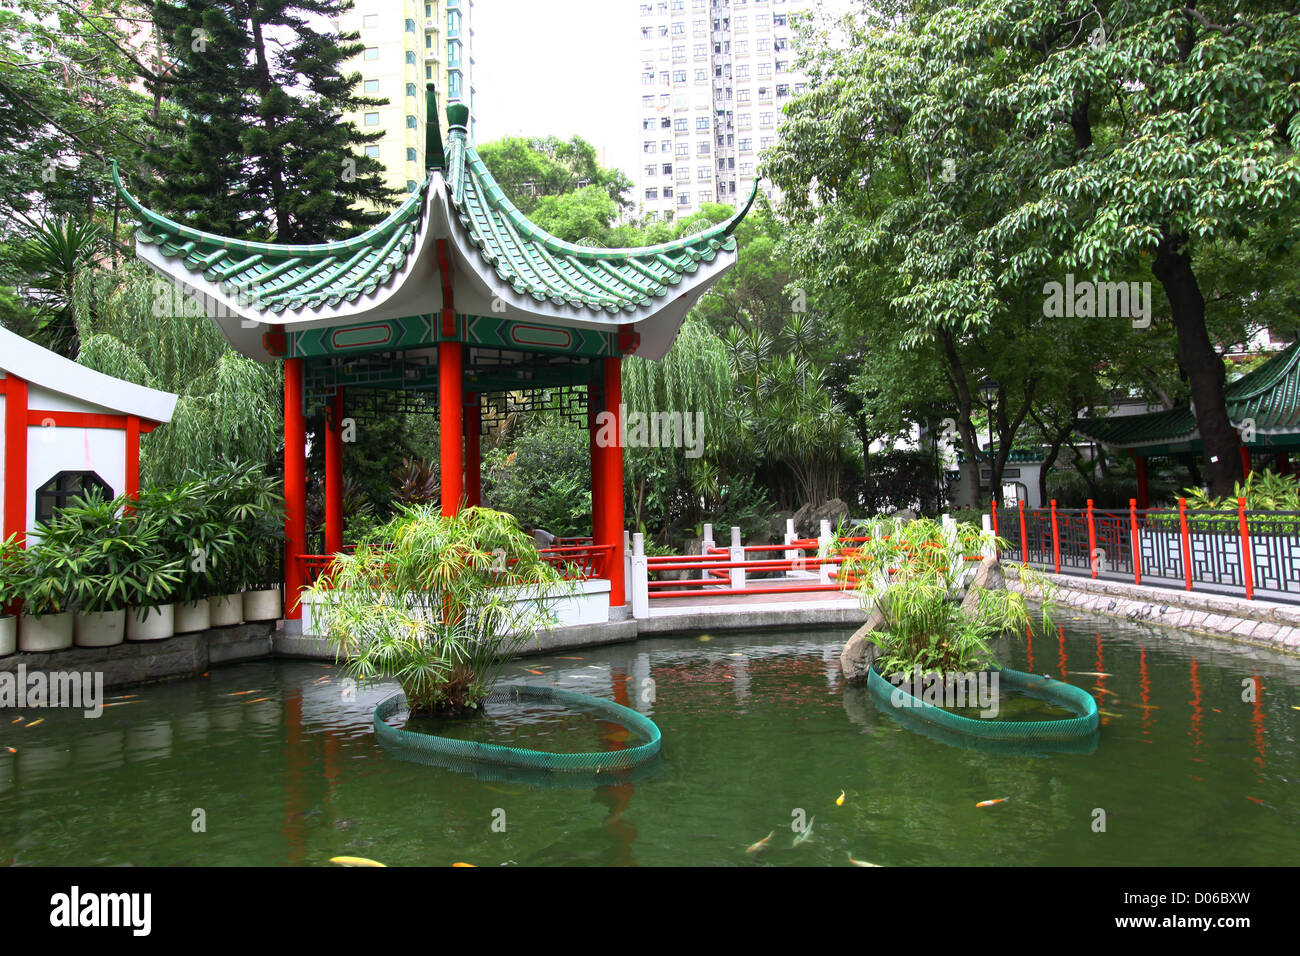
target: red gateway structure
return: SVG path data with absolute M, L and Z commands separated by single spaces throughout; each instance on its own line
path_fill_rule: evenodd
M 349 240 L 315 245 L 277 245 L 213 236 L 157 215 L 117 186 L 141 222 L 136 234 L 136 254 L 156 271 L 210 305 L 209 311 L 235 349 L 257 361 L 283 361 L 286 507 L 285 604 L 289 633 L 302 628 L 299 596 L 310 569 L 306 546 L 306 415 L 311 408 L 325 410 L 326 554 L 343 548 L 342 449 L 347 418 L 397 411 L 425 411 L 439 418 L 442 513 L 481 503 L 479 440 L 483 426 L 509 410 L 546 405 L 587 423 L 591 431 L 594 577 L 605 580 L 614 617 L 625 616 L 623 448 L 597 441 L 596 420 L 601 412 L 621 416 L 621 362 L 626 355 L 662 359 L 692 304 L 736 261 L 735 228 L 750 206 L 724 223 L 671 243 L 635 249 L 594 248 L 563 242 L 531 223 L 504 195 L 467 139 L 467 108 L 449 107 L 450 143 L 443 149 L 431 90 L 427 96 L 430 169 L 424 184 L 382 223 Z

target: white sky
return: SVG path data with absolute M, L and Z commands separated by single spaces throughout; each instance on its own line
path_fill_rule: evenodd
M 483 144 L 505 135 L 555 135 L 566 140 L 577 133 L 605 153 L 605 164 L 631 174 L 639 162 L 639 108 L 641 92 L 638 71 L 641 47 L 638 0 L 475 0 L 473 14 L 476 102 L 476 141 Z M 825 0 L 828 10 L 848 10 L 852 0 Z

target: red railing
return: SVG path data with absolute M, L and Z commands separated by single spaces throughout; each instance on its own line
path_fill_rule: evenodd
M 1011 545 L 1001 553 L 1004 558 L 1064 574 L 1110 579 L 1118 577 L 1151 586 L 1236 594 L 1251 600 L 1257 595 L 1284 602 L 1300 603 L 1300 513 L 1247 511 L 1244 497 L 1233 511 L 1188 510 L 1186 499 L 1179 499 L 1177 509 L 1139 509 L 1134 499 L 1124 511 L 1097 509 L 1090 500 L 1084 509 L 1060 509 L 1053 500 L 1049 508 L 999 508 L 992 513 L 991 523 Z M 1006 520 L 1009 513 L 1018 520 Z
M 568 580 L 587 580 L 607 577 L 608 563 L 614 550 L 614 545 L 602 545 L 584 544 L 540 549 L 538 554 Z M 301 556 L 300 560 L 304 571 L 304 581 L 309 586 L 313 585 L 332 564 L 335 556 L 314 554 Z M 342 549 L 345 554 L 355 552 L 355 546 L 347 545 Z

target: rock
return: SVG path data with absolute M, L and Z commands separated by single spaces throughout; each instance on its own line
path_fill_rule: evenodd
M 985 557 L 981 561 L 974 578 L 969 585 L 961 605 L 963 613 L 973 618 L 978 609 L 979 599 L 978 593 L 980 589 L 995 590 L 1006 590 L 1005 577 L 1001 568 L 1000 561 L 995 557 Z
M 786 532 L 786 521 L 795 517 L 794 512 L 786 511 L 782 511 L 774 515 L 770 522 L 769 529 L 771 540 L 778 543 L 784 541 L 784 536 Z
M 868 619 L 851 637 L 843 649 L 840 660 L 841 669 L 846 679 L 850 682 L 865 680 L 872 663 L 882 655 L 881 649 L 870 639 L 870 633 L 885 628 L 885 617 L 877 607 L 872 612 Z
M 833 498 L 814 508 L 811 504 L 804 505 L 795 513 L 794 518 L 796 534 L 803 538 L 817 538 L 820 533 L 820 521 L 825 520 L 829 521 L 832 532 L 849 517 L 849 508 L 841 499 Z
M 899 519 L 905 522 L 917 521 L 919 517 L 918 513 L 910 509 L 904 508 L 897 510 L 890 515 L 891 518 Z

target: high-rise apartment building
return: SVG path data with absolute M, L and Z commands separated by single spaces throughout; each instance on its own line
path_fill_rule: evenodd
M 811 0 L 639 0 L 641 104 L 638 114 L 641 134 L 640 164 L 633 172 L 637 200 L 643 210 L 660 218 L 682 218 L 709 202 L 737 204 L 747 200 L 755 178 L 759 154 L 775 143 L 782 106 L 805 89 L 807 79 L 793 70 L 795 55 L 789 15 L 812 7 Z
M 359 32 L 365 50 L 345 66 L 362 74 L 362 92 L 368 97 L 387 98 L 389 105 L 370 108 L 348 117 L 364 132 L 384 131 L 385 137 L 366 147 L 368 154 L 385 164 L 388 185 L 408 192 L 418 187 L 425 174 L 425 84 L 432 82 L 438 94 L 439 116 L 445 137 L 445 110 L 448 103 L 461 102 L 470 108 L 470 135 L 473 140 L 475 110 L 473 76 L 473 0 L 357 0 L 353 9 L 339 19 L 342 32 Z

